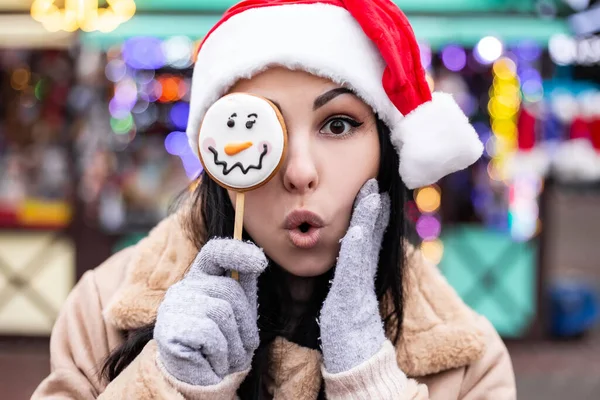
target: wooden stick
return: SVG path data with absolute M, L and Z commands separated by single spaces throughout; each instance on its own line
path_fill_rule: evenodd
M 245 192 L 237 192 L 236 199 L 235 223 L 234 230 L 234 239 L 238 240 L 242 240 L 243 224 L 244 211 L 245 201 Z M 237 281 L 239 281 L 239 275 L 237 271 L 232 271 L 231 277 Z

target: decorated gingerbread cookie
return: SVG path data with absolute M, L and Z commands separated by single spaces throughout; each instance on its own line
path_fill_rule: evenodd
M 199 132 L 199 152 L 201 161 L 207 173 L 220 184 L 226 188 L 241 192 L 257 188 L 274 176 L 282 162 L 287 143 L 287 134 L 282 115 L 274 104 L 261 97 L 244 93 L 233 93 L 222 98 L 215 102 L 206 113 Z

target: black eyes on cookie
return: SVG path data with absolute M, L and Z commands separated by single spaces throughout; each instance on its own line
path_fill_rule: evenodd
M 257 121 L 256 120 L 258 117 L 258 115 L 254 113 L 248 115 L 249 120 L 247 121 L 245 125 L 248 130 L 252 129 L 254 125 Z M 230 128 L 234 128 L 236 123 L 234 118 L 236 118 L 238 114 L 234 113 L 229 118 L 227 122 L 227 126 Z M 250 118 L 254 118 L 255 119 L 250 119 Z

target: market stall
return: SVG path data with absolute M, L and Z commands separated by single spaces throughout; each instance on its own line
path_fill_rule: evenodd
M 45 335 L 49 333 L 60 308 L 75 281 L 75 246 L 69 231 L 73 214 L 72 194 L 74 189 L 71 171 L 70 138 L 74 133 L 71 122 L 70 105 L 74 99 L 71 92 L 74 63 L 68 49 L 75 43 L 75 35 L 66 33 L 49 34 L 26 14 L 1 14 L 0 19 L 0 335 Z

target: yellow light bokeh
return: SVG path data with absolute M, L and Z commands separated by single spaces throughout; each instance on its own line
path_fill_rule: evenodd
M 428 261 L 436 265 L 440 263 L 443 257 L 444 247 L 442 241 L 438 239 L 434 239 L 436 240 L 423 241 L 420 246 L 423 257 Z
M 489 176 L 491 180 L 500 182 L 501 180 L 502 182 L 501 175 L 493 161 L 493 160 L 488 163 L 487 170 Z
M 428 186 L 418 190 L 415 196 L 415 201 L 420 211 L 424 213 L 432 213 L 438 210 L 440 206 L 441 202 L 441 197 L 439 188 L 432 186 Z
M 516 64 L 510 59 L 506 57 L 502 57 L 495 62 L 493 66 L 493 70 L 496 76 L 500 79 L 510 79 L 515 77 L 516 71 Z
M 500 137 L 513 137 L 516 133 L 516 125 L 513 120 L 505 119 L 497 119 L 492 122 L 492 130 L 494 134 Z
M 11 87 L 16 90 L 24 90 L 29 84 L 31 74 L 29 70 L 25 68 L 18 68 L 12 73 L 11 78 Z
M 432 76 L 428 73 L 426 75 L 426 80 L 430 89 L 430 91 L 434 92 L 435 82 Z

